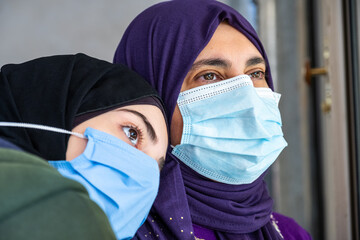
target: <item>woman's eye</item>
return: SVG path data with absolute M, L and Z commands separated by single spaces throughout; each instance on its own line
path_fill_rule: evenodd
M 199 79 L 206 81 L 213 81 L 220 80 L 220 78 L 214 73 L 210 73 L 212 72 L 208 73 L 207 73 L 200 76 Z
M 123 130 L 126 135 L 129 139 L 130 141 L 133 145 L 137 145 L 139 138 L 140 137 L 138 131 L 135 129 L 131 127 L 124 127 L 126 126 L 122 127 Z
M 265 80 L 265 73 L 262 71 L 258 71 L 254 72 L 250 74 L 249 75 L 252 80 Z

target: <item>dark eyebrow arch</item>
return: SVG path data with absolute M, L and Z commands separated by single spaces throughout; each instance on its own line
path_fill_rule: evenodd
M 265 60 L 261 57 L 253 57 L 249 59 L 246 62 L 245 66 L 248 67 L 253 66 L 259 64 L 265 64 Z
M 206 59 L 200 60 L 198 61 L 193 64 L 190 70 L 195 70 L 200 67 L 203 66 L 215 66 L 219 67 L 230 68 L 231 66 L 231 62 L 227 60 L 219 58 L 208 58 L 210 59 Z
M 126 109 L 118 109 L 118 111 L 122 111 L 129 112 L 133 114 L 134 114 L 142 119 L 146 127 L 148 133 L 151 139 L 155 144 L 158 140 L 156 133 L 153 127 L 145 116 L 139 112 L 134 110 Z

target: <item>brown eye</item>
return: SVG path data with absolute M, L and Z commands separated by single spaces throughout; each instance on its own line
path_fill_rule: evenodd
M 265 73 L 262 71 L 258 71 L 254 72 L 250 74 L 249 75 L 252 80 L 265 80 Z
M 124 132 L 131 142 L 132 144 L 136 145 L 138 143 L 139 135 L 136 129 L 129 127 L 122 127 Z
M 207 84 L 209 82 L 213 82 L 218 81 L 223 79 L 222 77 L 217 74 L 213 72 L 207 72 L 207 73 L 200 75 L 196 79 L 201 81 Z

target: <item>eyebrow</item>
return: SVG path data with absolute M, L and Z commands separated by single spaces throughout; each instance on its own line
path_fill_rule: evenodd
M 126 109 L 118 109 L 118 111 L 122 111 L 129 112 L 141 118 L 145 125 L 148 133 L 151 139 L 155 144 L 158 140 L 156 133 L 153 127 L 145 116 L 139 112 L 134 110 Z
M 195 70 L 200 67 L 203 66 L 215 66 L 219 67 L 230 68 L 231 66 L 231 62 L 227 60 L 219 58 L 208 58 L 210 59 L 206 59 L 200 60 L 198 61 L 193 64 L 190 70 Z
M 193 64 L 190 70 L 195 70 L 203 66 L 215 66 L 219 67 L 230 68 L 232 64 L 231 63 L 230 61 L 220 58 L 211 58 L 207 59 L 203 59 L 198 61 Z M 253 66 L 259 64 L 265 64 L 265 60 L 261 57 L 252 57 L 246 61 L 245 67 L 248 67 Z
M 248 67 L 253 66 L 259 64 L 265 64 L 265 60 L 261 57 L 253 57 L 249 59 L 246 62 L 245 67 Z

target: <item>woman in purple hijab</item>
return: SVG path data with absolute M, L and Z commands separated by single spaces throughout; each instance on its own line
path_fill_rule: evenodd
M 212 0 L 175 0 L 157 4 L 147 9 L 136 17 L 126 31 L 115 53 L 114 62 L 127 65 L 144 77 L 159 93 L 165 104 L 170 125 L 171 144 L 168 149 L 166 163 L 161 174 L 159 193 L 146 221 L 136 234 L 135 239 L 310 239 L 310 235 L 293 220 L 272 211 L 273 203 L 263 178 L 268 168 L 286 145 L 281 129 L 281 121 L 277 106 L 279 94 L 274 93 L 270 69 L 265 51 L 254 29 L 238 12 L 226 5 Z

